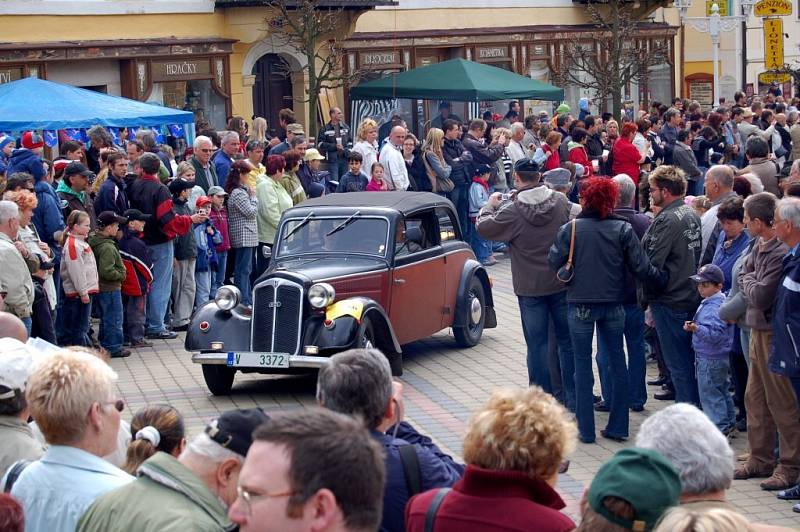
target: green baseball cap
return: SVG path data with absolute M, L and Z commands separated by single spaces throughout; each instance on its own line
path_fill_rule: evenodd
M 626 448 L 617 453 L 601 467 L 590 485 L 587 498 L 590 507 L 609 521 L 632 531 L 648 531 L 653 528 L 666 510 L 671 507 L 677 505 L 681 491 L 680 475 L 670 462 L 659 453 L 651 449 L 635 448 Z M 634 509 L 634 519 L 625 519 L 610 512 L 603 504 L 605 497 L 615 497 L 627 501 Z

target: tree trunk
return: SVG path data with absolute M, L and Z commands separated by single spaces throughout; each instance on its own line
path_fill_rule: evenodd
M 308 124 L 306 124 L 306 130 L 308 137 L 314 137 L 316 142 L 317 133 L 318 115 L 319 83 L 316 70 L 316 58 L 314 53 L 307 53 L 308 69 L 309 80 L 308 81 L 308 106 L 309 104 Z

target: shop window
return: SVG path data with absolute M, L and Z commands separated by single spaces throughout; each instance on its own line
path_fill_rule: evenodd
M 212 80 L 206 79 L 204 80 L 172 81 L 155 83 L 148 101 L 172 108 L 190 111 L 194 113 L 196 122 L 202 119 L 209 120 L 213 127 L 219 129 L 224 128 L 226 121 L 226 101 L 212 88 Z

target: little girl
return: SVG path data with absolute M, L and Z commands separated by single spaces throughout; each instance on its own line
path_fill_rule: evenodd
M 374 162 L 371 167 L 371 178 L 366 188 L 366 191 L 385 191 L 389 190 L 388 185 L 384 178 L 384 166 L 379 162 Z
M 62 238 L 62 256 L 60 268 L 60 274 L 65 295 L 61 312 L 63 312 L 63 330 L 59 342 L 64 345 L 92 346 L 88 336 L 90 323 L 91 302 L 90 295 L 98 293 L 99 287 L 98 273 L 94 255 L 86 239 L 90 230 L 90 216 L 85 212 L 75 210 L 67 218 L 67 227 Z

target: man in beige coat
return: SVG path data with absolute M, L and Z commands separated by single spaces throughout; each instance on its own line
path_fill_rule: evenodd
M 0 201 L 0 265 L 0 293 L 4 292 L 4 300 L 6 311 L 22 319 L 30 335 L 32 325 L 31 316 L 34 294 L 33 284 L 27 264 L 21 253 L 20 248 L 15 244 L 20 226 L 19 209 L 16 203 L 9 201 Z

